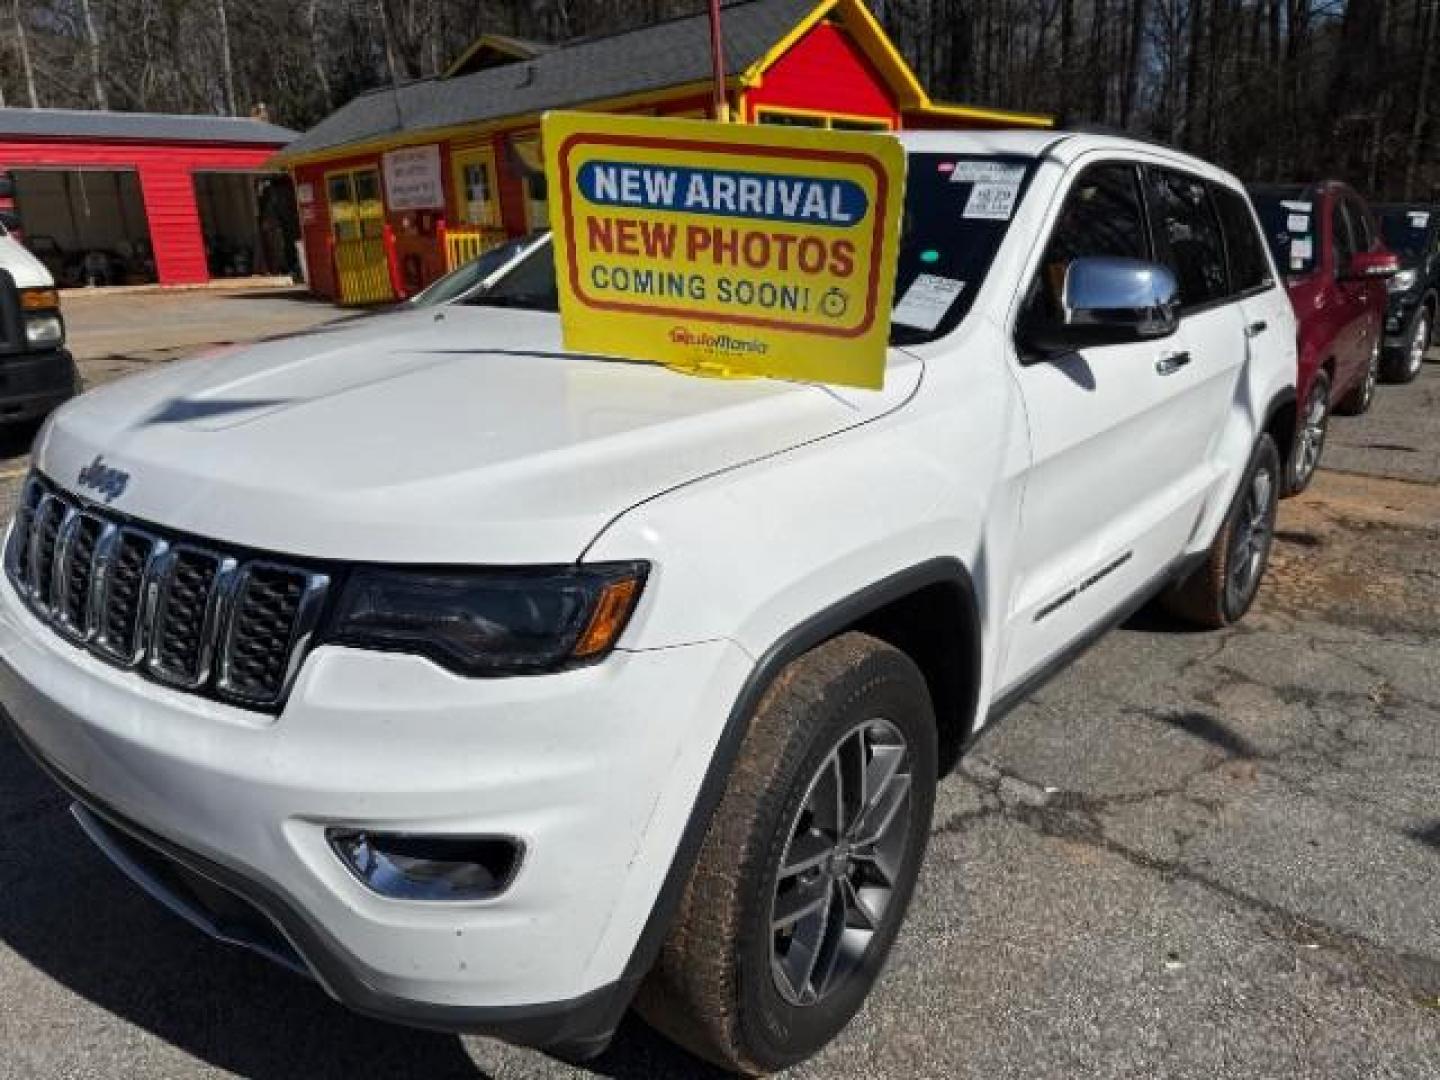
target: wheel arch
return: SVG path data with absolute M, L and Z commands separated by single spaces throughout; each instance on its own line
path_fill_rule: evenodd
M 1288 475 L 1294 448 L 1299 405 L 1295 388 L 1288 387 L 1273 396 L 1266 408 L 1261 430 L 1274 440 L 1281 459 L 1282 471 Z
M 734 701 L 664 881 L 621 980 L 633 991 L 654 963 L 678 909 L 681 897 L 732 771 L 751 718 L 765 692 L 788 663 L 826 641 L 848 631 L 862 630 L 905 650 L 920 667 L 932 692 L 940 738 L 940 773 L 952 768 L 976 723 L 981 675 L 981 616 L 973 578 L 958 558 L 934 558 L 894 573 L 860 589 L 807 618 L 779 636 L 760 657 Z

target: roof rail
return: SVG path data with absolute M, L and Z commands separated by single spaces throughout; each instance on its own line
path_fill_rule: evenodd
M 1056 126 L 1056 130 L 1079 134 L 1101 135 L 1127 139 L 1181 152 L 1181 148 L 1158 137 L 1139 133 L 1114 126 L 1084 121 L 1071 122 L 1062 116 Z

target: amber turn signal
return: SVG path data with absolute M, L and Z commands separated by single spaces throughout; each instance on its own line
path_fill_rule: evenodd
M 594 655 L 608 649 L 618 637 L 625 625 L 639 591 L 640 579 L 632 577 L 611 582 L 604 587 L 589 623 L 574 647 L 573 656 L 580 658 Z
M 60 302 L 58 291 L 53 288 L 33 288 L 20 290 L 21 308 L 27 311 L 50 310 L 59 308 Z

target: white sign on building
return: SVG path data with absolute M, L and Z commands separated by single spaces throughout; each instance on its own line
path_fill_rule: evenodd
M 445 201 L 443 187 L 440 149 L 436 144 L 392 150 L 383 155 L 383 171 L 388 206 L 393 210 L 410 210 L 443 209 Z

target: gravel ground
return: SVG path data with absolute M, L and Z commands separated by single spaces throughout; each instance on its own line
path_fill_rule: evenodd
M 924 881 L 886 977 L 860 1017 L 835 1045 L 793 1074 L 808 1077 L 1434 1077 L 1440 1072 L 1440 579 L 1440 365 L 1431 365 L 1414 387 L 1384 387 L 1370 417 L 1336 420 L 1328 469 L 1308 494 L 1284 505 L 1274 564 L 1257 609 L 1241 627 L 1217 634 L 1188 632 L 1148 612 L 1135 617 L 980 740 L 957 773 L 943 783 Z M 254 1077 L 701 1077 L 709 1071 L 629 1020 L 610 1050 L 585 1071 L 497 1043 L 392 1028 L 347 1014 L 316 989 L 242 953 L 212 944 L 137 893 L 77 832 L 63 799 L 5 739 L 0 765 L 0 1077 Z M 162 358 L 100 349 L 85 367 L 97 381 Z M 7 498 L 23 465 L 23 445 L 10 446 L 0 477 Z

